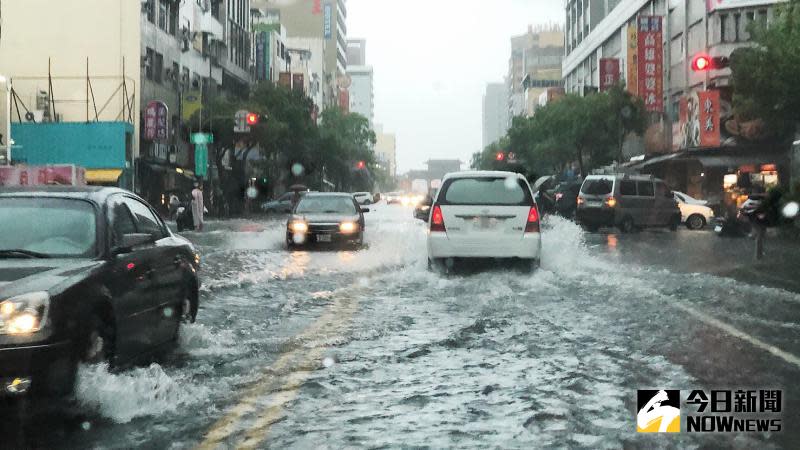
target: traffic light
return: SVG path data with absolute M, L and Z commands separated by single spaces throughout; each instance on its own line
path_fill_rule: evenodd
M 495 157 L 496 161 L 497 161 L 501 162 L 505 160 L 505 153 L 503 152 L 498 152 Z
M 259 123 L 259 115 L 255 113 L 248 113 L 246 117 L 246 123 L 251 126 Z
M 363 161 L 358 161 L 356 165 L 356 168 L 360 170 L 364 169 L 366 166 L 365 162 Z
M 727 68 L 729 65 L 729 58 L 721 56 L 712 57 L 706 53 L 697 53 L 692 60 L 691 66 L 693 71 L 697 72 L 701 72 L 709 70 L 717 70 Z

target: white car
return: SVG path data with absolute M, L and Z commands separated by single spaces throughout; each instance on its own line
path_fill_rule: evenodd
M 704 228 L 707 224 L 711 222 L 714 216 L 714 212 L 710 207 L 706 206 L 708 201 L 695 199 L 684 193 L 677 191 L 673 191 L 674 197 L 680 209 L 682 223 L 686 224 L 687 228 L 697 230 Z
M 364 205 L 371 204 L 373 199 L 373 195 L 369 192 L 356 192 L 358 193 L 353 193 L 353 196 L 360 205 Z
M 491 171 L 464 171 L 446 175 L 430 209 L 427 243 L 429 267 L 449 269 L 457 259 L 480 258 L 513 258 L 525 260 L 531 270 L 539 266 L 541 244 L 539 215 L 528 181 L 521 175 L 513 172 Z

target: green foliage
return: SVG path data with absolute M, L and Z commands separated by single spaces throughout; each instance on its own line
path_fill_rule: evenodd
M 358 114 L 346 114 L 337 108 L 328 108 L 322 114 L 320 128 L 320 143 L 316 157 L 325 166 L 327 178 L 336 185 L 348 190 L 371 190 L 373 181 L 370 169 L 375 169 L 375 158 L 372 149 L 376 141 L 375 133 L 369 129 L 369 120 Z M 364 161 L 367 167 L 363 170 L 359 170 L 355 167 L 358 161 Z
M 506 137 L 498 143 L 488 146 L 483 152 L 473 155 L 472 167 L 484 169 L 502 169 L 502 164 L 494 160 L 499 147 L 515 152 L 521 160 L 527 174 L 539 174 L 557 173 L 573 163 L 577 163 L 581 173 L 586 174 L 591 169 L 605 165 L 618 158 L 620 144 L 623 133 L 642 133 L 645 127 L 646 115 L 642 102 L 632 96 L 619 85 L 606 92 L 584 97 L 569 95 L 538 109 L 532 118 L 516 117 Z
M 731 63 L 735 111 L 744 120 L 763 119 L 770 130 L 782 137 L 793 131 L 800 120 L 800 86 L 797 82 L 797 75 L 800 71 L 800 6 L 800 0 L 791 0 L 784 5 L 780 5 L 774 21 L 766 28 L 756 24 L 752 24 L 751 31 L 755 46 L 737 49 L 731 56 Z

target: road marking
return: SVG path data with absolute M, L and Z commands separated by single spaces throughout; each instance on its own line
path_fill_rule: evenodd
M 782 359 L 800 369 L 800 358 L 777 347 L 767 343 L 715 318 L 700 312 L 692 307 L 681 302 L 674 302 L 673 305 L 691 315 L 698 320 L 712 326 L 722 330 L 731 335 L 745 341 L 754 346 L 770 353 Z
M 202 450 L 216 449 L 235 434 L 240 424 L 250 416 L 255 416 L 244 439 L 235 447 L 243 449 L 257 448 L 268 436 L 271 425 L 282 418 L 283 406 L 296 398 L 302 385 L 321 366 L 321 359 L 326 349 L 324 341 L 309 349 L 302 346 L 284 352 L 266 371 L 262 378 L 244 392 L 240 401 L 210 428 L 203 441 L 196 448 Z M 358 306 L 358 291 L 344 296 L 337 296 L 331 306 L 313 323 L 294 338 L 301 342 L 305 342 L 338 336 L 348 325 Z

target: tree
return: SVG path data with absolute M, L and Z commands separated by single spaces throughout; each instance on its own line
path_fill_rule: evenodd
M 369 127 L 368 119 L 356 113 L 345 113 L 337 108 L 327 108 L 322 114 L 319 132 L 320 136 L 320 144 L 317 156 L 318 160 L 325 168 L 326 175 L 338 188 L 348 190 L 371 190 L 374 180 L 371 174 L 375 167 L 375 158 L 373 150 L 376 140 L 375 134 Z M 359 161 L 364 161 L 364 168 L 356 167 Z
M 796 83 L 797 74 L 800 70 L 800 41 L 800 0 L 790 0 L 785 4 L 780 6 L 774 20 L 768 28 L 763 25 L 752 24 L 750 29 L 755 45 L 738 49 L 731 55 L 732 82 L 734 91 L 733 98 L 735 112 L 745 120 L 763 120 L 769 131 L 780 137 L 786 137 L 795 130 L 800 120 L 800 84 Z

